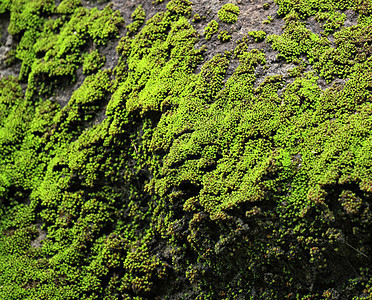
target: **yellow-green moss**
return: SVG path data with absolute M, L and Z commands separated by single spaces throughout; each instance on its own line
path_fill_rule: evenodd
M 228 4 L 223 5 L 221 9 L 218 12 L 218 17 L 222 22 L 229 23 L 234 23 L 237 21 L 239 13 L 240 13 L 239 7 L 231 3 L 226 3 Z
M 105 56 L 101 55 L 98 51 L 99 50 L 94 50 L 85 56 L 83 63 L 83 73 L 88 74 L 93 73 L 102 68 L 105 63 L 106 59 Z
M 211 38 L 214 34 L 218 32 L 219 25 L 217 21 L 213 20 L 211 22 L 210 21 L 206 27 L 205 26 L 204 33 L 205 39 L 207 40 L 211 39 Z
M 9 32 L 20 37 L 15 56 L 22 62 L 20 78 L 4 77 L 0 81 L 0 299 L 145 299 L 166 298 L 205 299 L 264 298 L 268 299 L 345 297 L 363 300 L 371 291 L 371 274 L 369 269 L 372 178 L 372 130 L 372 102 L 370 1 L 304 1 L 278 0 L 278 17 L 286 19 L 282 35 L 268 35 L 262 31 L 249 32 L 228 51 L 214 55 L 204 62 L 206 48 L 195 48 L 200 37 L 190 22 L 192 3 L 186 0 L 169 0 L 165 11 L 157 13 L 144 24 L 145 13 L 139 5 L 132 15 L 132 22 L 117 45 L 118 65 L 113 69 L 104 69 L 103 47 L 123 33 L 124 19 L 108 5 L 104 10 L 82 8 L 79 1 L 62 1 L 57 8 L 53 1 L 0 1 L 0 13 L 10 12 Z M 270 66 L 264 51 L 250 50 L 252 39 L 258 42 L 265 40 L 278 54 L 279 64 L 292 63 L 288 73 L 255 78 Z M 225 4 L 219 14 L 220 21 L 234 23 L 239 15 L 238 7 Z M 72 87 L 81 66 L 85 80 L 63 104 L 58 96 Z M 344 27 L 344 9 L 355 9 L 361 21 L 356 26 Z M 323 37 L 313 33 L 305 23 L 310 16 L 323 23 Z M 206 40 L 218 31 L 218 22 L 212 21 L 205 30 Z M 320 79 L 344 81 L 322 88 Z M 226 73 L 234 63 L 239 63 L 229 78 Z M 334 46 L 326 37 L 334 32 Z M 221 31 L 219 37 L 223 42 L 227 32 Z
M 230 33 L 229 32 L 225 30 L 224 31 L 220 31 L 218 35 L 218 39 L 222 42 L 226 42 L 231 40 L 232 36 L 228 34 Z

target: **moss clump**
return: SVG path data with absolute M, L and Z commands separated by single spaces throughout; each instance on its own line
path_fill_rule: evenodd
M 126 27 L 128 31 L 129 34 L 132 34 L 138 31 L 138 30 L 143 23 L 145 19 L 145 12 L 142 6 L 143 5 L 139 5 L 132 14 L 130 18 L 134 21 L 132 23 L 127 26 Z
M 320 22 L 324 22 L 323 27 L 323 28 L 326 33 L 330 33 L 343 26 L 346 19 L 346 15 L 339 12 L 318 12 L 315 16 L 315 20 Z
M 230 40 L 231 40 L 232 36 L 230 35 L 228 31 L 220 31 L 218 35 L 218 39 L 222 42 L 226 42 Z
M 64 14 L 69 14 L 73 13 L 75 9 L 81 6 L 81 0 L 63 0 L 57 7 L 56 9 L 57 13 Z
M 251 31 L 247 33 L 249 34 L 248 35 L 252 37 L 255 41 L 256 42 L 260 42 L 264 40 L 266 36 L 266 32 L 264 31 Z
M 234 23 L 237 21 L 239 13 L 240 13 L 239 7 L 231 3 L 226 3 L 228 4 L 223 5 L 221 9 L 218 12 L 218 17 L 222 22 L 229 23 Z
M 272 43 L 273 48 L 279 51 L 279 57 L 284 58 L 287 62 L 293 61 L 303 54 L 307 54 L 310 56 L 313 48 L 316 51 L 322 51 L 325 46 L 325 40 L 321 40 L 318 36 L 307 29 L 304 23 L 297 21 L 295 21 L 288 24 L 285 29 L 283 34 L 281 36 L 275 35 L 269 35 L 266 40 L 267 42 Z
M 191 12 L 192 8 L 192 2 L 188 0 L 170 0 L 166 7 L 169 12 L 171 12 L 172 15 L 176 15 L 181 16 L 179 15 L 185 16 L 189 16 Z
M 211 39 L 214 34 L 218 32 L 219 25 L 217 21 L 213 20 L 211 22 L 210 21 L 206 27 L 205 26 L 204 33 L 205 39 L 207 40 Z
M 106 59 L 105 56 L 104 56 L 97 51 L 99 50 L 93 50 L 87 55 L 86 56 L 83 61 L 83 73 L 85 74 L 89 74 L 93 73 L 102 68 L 105 63 Z
M 199 14 L 195 14 L 193 17 L 193 20 L 192 21 L 196 23 L 197 22 L 198 22 L 202 19 L 200 15 Z
M 262 22 L 262 24 L 266 25 L 271 23 L 274 19 L 272 16 L 268 16 L 267 19 Z

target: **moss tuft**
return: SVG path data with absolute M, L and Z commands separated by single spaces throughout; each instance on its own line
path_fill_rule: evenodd
M 222 6 L 222 7 L 218 12 L 218 16 L 221 21 L 227 23 L 234 23 L 237 21 L 239 13 L 240 13 L 239 7 L 231 3 L 228 3 Z
M 207 40 L 211 39 L 211 38 L 214 34 L 218 32 L 219 25 L 217 21 L 213 20 L 211 22 L 210 21 L 206 27 L 205 26 L 204 33 L 205 39 Z

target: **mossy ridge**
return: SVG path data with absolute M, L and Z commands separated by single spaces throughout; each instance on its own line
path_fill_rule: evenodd
M 50 73 L 48 69 L 52 70 L 55 64 L 48 65 L 42 64 L 34 64 L 31 73 L 28 88 L 25 101 L 22 95 L 15 96 L 23 99 L 17 107 L 14 103 L 13 108 L 17 110 L 17 115 L 15 112 L 6 118 L 6 127 L 2 129 L 2 133 L 6 133 L 7 137 L 12 132 L 12 128 L 18 128 L 12 142 L 17 148 L 11 148 L 5 144 L 11 142 L 8 137 L 6 141 L 2 141 L 1 146 L 7 148 L 9 152 L 8 158 L 2 158 L 2 169 L 5 163 L 5 168 L 10 169 L 11 173 L 4 181 L 8 188 L 14 187 L 18 187 L 22 189 L 34 190 L 31 194 L 31 216 L 35 214 L 35 205 L 38 206 L 36 193 L 37 187 L 42 188 L 50 185 L 46 193 L 40 192 L 45 202 L 41 205 L 54 205 L 47 200 L 58 201 L 59 198 L 55 194 L 58 189 L 53 188 L 55 180 L 61 174 L 58 171 L 53 177 L 53 181 L 47 181 L 46 185 L 40 183 L 48 164 L 56 152 L 61 154 L 61 149 L 74 138 L 76 133 L 76 121 L 81 121 L 86 122 L 90 120 L 87 114 L 95 112 L 94 101 L 102 98 L 103 94 L 99 91 L 105 88 L 107 94 L 107 86 L 103 81 L 109 82 L 109 78 L 107 72 L 103 72 L 97 76 L 94 80 L 87 79 L 84 84 L 89 85 L 92 81 L 95 86 L 91 84 L 86 91 L 83 85 L 75 100 L 72 99 L 64 111 L 58 112 L 60 115 L 57 114 L 58 108 L 56 104 L 49 101 L 32 103 L 30 100 L 34 100 L 36 95 L 35 90 L 32 85 L 33 80 L 37 81 L 40 77 L 40 73 L 49 73 L 50 76 L 61 75 L 65 75 L 63 70 L 61 74 Z M 19 297 L 24 296 L 35 297 L 39 299 L 49 298 L 58 299 L 75 297 L 81 293 L 80 288 L 72 285 L 65 285 L 66 281 L 55 281 L 55 277 L 59 274 L 63 277 L 67 274 L 78 271 L 76 268 L 54 268 L 48 262 L 45 266 L 45 271 L 51 274 L 48 276 L 43 275 L 43 272 L 40 268 L 33 276 L 31 271 L 24 278 L 25 282 L 31 280 L 28 276 L 32 275 L 32 281 L 29 285 L 20 284 L 15 290 L 7 289 L 1 291 L 7 297 Z M 27 254 L 34 253 L 30 258 L 34 260 L 27 268 L 33 266 L 31 270 L 35 270 L 34 261 L 37 262 L 38 258 L 55 252 L 49 252 L 47 244 L 44 252 L 36 251 L 32 248 L 28 250 L 30 241 L 36 236 L 35 228 L 19 237 L 17 237 L 17 241 L 22 241 L 22 247 L 27 247 Z M 78 199 L 82 199 L 80 194 L 80 198 L 65 197 L 70 201 L 66 204 L 70 211 L 66 211 L 66 215 L 72 220 L 73 210 L 71 212 L 71 204 L 75 205 Z M 47 223 L 54 221 L 44 208 L 41 214 Z M 2 100 L 2 105 L 9 105 L 13 97 L 10 89 L 6 99 Z M 15 219 L 20 221 L 20 225 L 4 225 L 3 229 L 15 227 L 26 226 L 16 215 Z M 12 259 L 17 256 L 21 260 L 23 259 L 18 245 L 16 245 L 13 250 L 17 254 Z M 99 45 L 102 38 L 102 44 L 107 41 L 104 36 L 97 35 L 96 40 Z M 52 227 L 48 227 L 48 233 L 53 241 L 54 236 Z M 64 53 L 55 48 L 53 53 L 47 53 L 48 56 L 54 58 L 55 52 Z M 68 123 L 74 124 L 74 131 L 66 130 Z M 23 196 L 21 191 L 17 198 L 20 199 L 27 196 L 29 192 L 23 194 Z M 6 86 L 12 90 L 11 80 Z M 10 117 L 17 121 L 18 125 L 12 123 Z M 10 200 L 13 198 L 12 193 L 7 192 Z M 9 284 L 6 277 L 3 277 L 4 283 Z M 77 18 L 81 17 L 81 10 L 76 15 Z M 66 168 L 63 168 L 63 177 L 66 173 Z M 48 142 L 48 136 L 52 136 L 52 140 Z M 62 246 L 54 247 L 57 251 Z M 56 224 L 63 226 L 60 221 Z M 16 235 L 20 228 L 13 233 Z M 66 72 L 71 76 L 73 72 Z M 59 233 L 57 240 L 62 236 Z M 11 187 L 9 182 L 9 178 L 11 178 Z M 59 184 L 62 182 L 57 180 L 56 183 Z M 112 19 L 112 14 L 107 15 Z M 49 31 L 49 36 L 54 34 Z M 8 152 L 4 150 L 3 155 Z M 57 156 L 52 160 L 56 161 Z M 74 31 L 70 31 L 73 36 Z M 54 36 L 50 36 L 52 41 Z M 8 215 L 13 215 L 10 211 Z M 45 282 L 41 286 L 40 282 Z M 38 94 L 42 95 L 39 90 Z M 46 95 L 50 94 L 50 90 Z M 1 174 L 3 179 L 3 171 Z M 65 128 L 65 131 L 60 129 Z
M 193 70 L 202 60 L 203 49 L 194 49 L 198 37 L 186 18 L 190 12 L 190 2 L 177 0 L 168 4 L 168 10 L 149 20 L 138 35 L 124 37 L 117 50 L 122 56 L 116 69 L 99 71 L 88 77 L 63 110 L 49 100 L 31 103 L 31 99 L 51 94 L 52 89 L 44 93 L 29 89 L 25 102 L 15 79 L 2 80 L 12 93 L 0 103 L 15 107 L 12 118 L 16 120 L 20 111 L 26 116 L 23 123 L 6 122 L 7 129 L 14 127 L 11 150 L 2 157 L 2 193 L 7 196 L 7 206 L 2 215 L 2 244 L 6 244 L 1 266 L 6 268 L 11 258 L 19 261 L 27 254 L 26 262 L 12 266 L 12 271 L 22 269 L 31 273 L 20 276 L 18 288 L 12 284 L 9 270 L 1 278 L 5 293 L 14 297 L 25 295 L 39 299 L 64 297 L 68 298 L 147 298 L 179 291 L 176 282 L 165 289 L 160 288 L 162 280 L 171 280 L 175 274 L 194 291 L 184 298 L 253 297 L 257 293 L 265 297 L 324 297 L 338 293 L 361 298 L 370 291 L 370 275 L 364 258 L 370 254 L 369 240 L 371 177 L 369 170 L 371 95 L 370 61 L 362 55 L 369 51 L 368 44 L 362 49 L 357 63 L 344 76 L 350 80 L 343 86 L 335 86 L 323 92 L 319 87 L 314 73 L 301 74 L 285 87 L 282 76 L 270 76 L 254 89 L 256 65 L 265 63 L 265 55 L 259 51 L 244 52 L 244 40 L 234 51 L 240 62 L 232 77 L 223 83 L 232 54 L 217 55 L 205 64 L 198 75 Z M 289 24 L 283 39 L 301 46 L 301 39 L 312 39 L 312 34 L 298 21 Z M 28 246 L 39 233 L 34 224 L 37 217 L 41 217 L 48 235 L 40 249 Z M 314 38 L 315 42 L 299 54 L 292 50 L 282 51 L 291 62 L 316 49 L 322 41 Z M 339 38 L 352 46 L 369 33 L 360 25 L 361 37 L 355 39 L 342 29 Z M 95 114 L 109 100 L 103 123 L 91 126 Z M 18 204 L 29 197 L 31 205 Z M 158 248 L 167 250 L 172 256 L 165 256 Z M 18 101 L 26 108 L 17 110 Z M 318 276 L 319 283 L 308 275 Z
M 90 134 L 86 141 L 92 145 L 89 152 L 80 149 L 81 155 L 76 159 L 73 154 L 69 163 L 62 158 L 71 156 L 66 146 L 76 134 L 76 130 L 71 131 L 70 123 L 76 126 L 76 121 L 79 121 L 78 114 L 82 113 L 86 121 L 86 115 L 84 105 L 88 104 L 87 109 L 93 109 L 94 100 L 101 97 L 98 89 L 107 89 L 102 83 L 102 79 L 108 80 L 105 70 L 97 75 L 97 79 L 86 80 L 81 88 L 75 93 L 67 106 L 54 117 L 55 125 L 46 136 L 46 148 L 56 154 L 48 168 L 48 174 L 41 185 L 31 193 L 31 201 L 42 209 L 40 214 L 48 228 L 48 240 L 45 244 L 44 250 L 47 255 L 53 255 L 50 267 L 63 277 L 66 288 L 60 295 L 64 295 L 68 291 L 69 297 L 76 297 L 85 293 L 98 296 L 102 291 L 99 277 L 106 276 L 108 271 L 91 276 L 89 271 L 84 278 L 82 287 L 71 285 L 74 279 L 71 275 L 79 269 L 70 265 L 76 263 L 80 264 L 83 257 L 80 251 L 85 247 L 84 243 L 93 241 L 92 235 L 99 231 L 98 219 L 102 220 L 105 224 L 110 221 L 106 204 L 99 209 L 104 213 L 100 218 L 98 212 L 78 221 L 80 225 L 72 228 L 70 233 L 66 235 L 69 230 L 64 229 L 74 222 L 78 216 L 80 203 L 87 195 L 81 192 L 68 193 L 64 192 L 69 186 L 74 186 L 74 178 L 78 176 L 80 182 L 82 177 L 86 179 L 88 185 L 92 186 L 98 179 L 95 174 L 99 165 L 93 162 L 87 165 L 87 172 L 81 173 L 82 161 L 99 155 L 95 151 L 99 139 L 96 135 L 96 131 L 87 131 L 93 133 L 96 142 L 92 142 Z M 141 280 L 143 271 L 139 271 L 139 275 L 125 278 L 126 284 L 122 283 L 122 287 L 115 285 L 112 292 L 116 295 L 120 289 L 124 294 L 127 289 L 134 289 L 136 293 L 147 293 L 149 288 L 145 288 L 150 277 Z M 129 256 L 125 263 L 130 271 L 135 275 L 134 260 Z M 121 162 L 129 161 L 121 155 L 118 164 L 113 162 L 114 155 L 110 156 L 108 166 L 112 163 L 120 169 Z M 138 197 L 135 187 L 128 187 L 130 197 Z M 140 259 L 140 264 L 145 267 L 147 262 L 151 265 L 154 260 L 150 256 L 148 260 Z M 133 217 L 139 222 L 142 217 L 138 218 L 134 213 L 138 206 L 135 202 L 130 202 L 133 207 Z M 108 128 L 114 134 L 116 129 L 105 127 L 99 130 L 104 135 L 108 133 Z M 133 230 L 126 225 L 124 229 L 128 233 L 128 237 L 136 239 L 131 231 Z M 105 262 L 102 266 L 94 264 L 91 269 L 95 273 L 98 267 L 108 269 Z M 90 236 L 84 236 L 86 228 L 90 227 L 93 221 L 95 225 L 90 231 Z M 72 172 L 79 171 L 78 175 L 74 175 L 71 179 L 68 175 L 70 167 Z M 70 247 L 66 248 L 66 241 L 70 241 L 72 237 L 76 238 Z M 111 266 L 116 268 L 122 263 L 121 259 Z M 117 146 L 123 146 L 124 142 L 117 140 Z M 92 86 L 95 81 L 100 82 L 100 86 Z M 105 144 L 110 143 L 111 138 L 105 138 Z M 132 181 L 129 169 L 127 180 Z M 112 171 L 106 170 L 105 175 L 112 174 Z M 102 262 L 100 251 L 97 259 Z M 72 153 L 76 154 L 77 149 L 73 148 Z M 68 263 L 66 267 L 61 268 L 62 264 Z M 105 190 L 103 194 L 107 196 L 109 192 Z M 103 203 L 95 201 L 99 207 Z M 193 59 L 188 62 L 194 65 Z M 65 238 L 63 243 L 57 242 Z M 123 250 L 120 245 L 119 254 Z M 160 263 L 156 263 L 153 267 L 157 267 Z M 177 51 L 173 51 L 177 57 Z M 89 153 L 93 150 L 93 156 Z M 174 4 L 171 8 L 175 10 Z M 91 192 L 91 197 L 95 197 Z M 55 255 L 58 251 L 60 255 Z M 37 294 L 38 290 L 33 290 Z M 78 162 L 77 166 L 74 162 Z M 60 208 L 56 210 L 60 204 Z M 138 223 L 134 228 L 138 227 Z
M 260 42 L 264 40 L 266 36 L 267 35 L 265 31 L 250 31 L 249 33 L 248 31 L 248 35 L 252 37 L 255 41 L 256 42 Z
M 126 27 L 129 33 L 132 34 L 137 32 L 140 27 L 143 23 L 145 19 L 145 12 L 141 5 L 139 5 L 132 14 L 130 18 L 134 21 Z
M 211 39 L 211 38 L 214 34 L 218 32 L 219 25 L 217 21 L 213 20 L 212 21 L 208 23 L 204 30 L 205 39 L 207 40 Z
M 186 180 L 186 184 L 190 184 L 195 187 L 189 187 L 198 191 L 198 183 L 200 176 L 198 173 L 195 160 L 195 156 L 198 151 L 194 141 L 189 143 L 190 146 L 186 146 L 188 142 L 185 143 L 184 140 L 189 141 L 193 133 L 193 129 L 190 128 L 189 122 L 182 122 L 183 124 L 187 124 L 187 126 L 184 130 L 185 134 L 178 138 L 176 144 L 175 144 L 177 151 L 181 157 L 186 157 L 187 160 L 182 160 L 184 163 L 181 168 L 177 163 L 172 160 L 169 163 L 166 159 L 166 165 L 173 165 L 178 167 L 180 175 L 180 180 Z M 320 89 L 316 85 L 316 77 L 312 77 L 311 74 L 308 74 L 309 78 L 308 80 L 304 79 L 295 83 L 297 84 L 292 86 L 295 88 L 295 93 L 300 92 L 295 87 L 299 82 L 303 82 L 305 89 L 301 88 L 300 94 L 304 93 L 302 97 L 308 100 L 301 104 L 303 110 L 307 110 L 321 93 Z M 169 201 L 174 201 L 175 197 L 180 197 L 184 192 L 182 190 L 182 186 L 187 186 L 183 182 L 178 180 L 174 181 L 177 171 L 173 171 L 169 173 L 169 180 L 164 179 L 154 184 L 158 186 L 157 188 L 160 195 L 164 195 L 164 192 L 167 193 L 167 189 L 165 187 L 175 184 L 181 186 L 181 192 L 172 192 L 170 195 L 171 199 L 174 199 Z M 305 195 L 306 196 L 307 191 L 306 187 L 305 189 L 302 188 L 298 190 L 302 196 L 299 198 L 295 197 L 295 202 L 297 207 L 299 207 L 295 209 L 297 210 L 296 214 L 301 216 L 312 209 L 313 205 L 310 201 L 311 207 L 310 205 L 308 209 L 309 200 L 304 201 L 299 199 Z M 191 197 L 189 201 L 187 201 L 187 208 L 192 210 L 196 208 L 198 204 L 198 201 L 196 201 L 195 197 Z M 284 167 L 289 167 L 292 163 L 291 156 L 287 154 Z M 288 110 L 283 109 L 283 115 L 284 117 L 292 114 L 293 113 L 292 109 Z M 212 214 L 212 216 L 219 218 L 226 216 L 223 212 L 215 214 L 217 215 Z M 274 94 L 273 100 L 281 104 L 281 100 Z M 309 180 L 306 176 L 301 181 L 302 185 Z M 309 234 L 312 234 L 310 228 L 313 228 L 314 224 L 309 225 L 305 225 L 310 229 Z M 193 244 L 197 250 L 201 242 Z M 191 149 L 190 154 L 186 154 L 185 149 Z M 207 203 L 212 207 L 215 208 L 214 202 Z M 204 252 L 210 248 L 202 248 L 203 250 L 199 253 L 206 253 Z M 277 160 L 276 154 L 273 154 L 273 161 Z M 306 255 L 305 252 L 300 252 L 299 256 Z M 169 142 L 167 142 L 162 144 L 167 146 L 168 149 Z M 174 113 L 170 115 L 176 120 L 179 118 L 174 117 Z M 268 186 L 272 189 L 272 182 Z M 274 132 L 277 129 L 273 126 Z M 174 155 L 171 147 L 171 152 L 173 156 Z M 287 104 L 283 102 L 282 106 Z M 190 237 L 190 242 L 192 241 L 192 237 Z M 312 94 L 315 89 L 316 93 Z M 187 147 L 187 148 L 180 146 L 183 145 Z M 225 207 L 229 208 L 230 204 Z M 164 124 L 168 124 L 165 120 Z M 174 128 L 173 124 L 170 128 Z M 162 121 L 158 124 L 163 124 Z M 211 129 L 206 131 L 211 132 Z M 171 141 L 171 138 L 166 140 Z M 294 215 L 287 215 L 292 217 Z M 215 199 L 213 197 L 213 202 Z M 209 264 L 210 266 L 214 264 Z M 194 279 L 191 280 L 194 282 Z M 200 115 L 203 116 L 203 114 Z M 163 131 L 166 132 L 166 130 Z M 162 134 L 159 135 L 162 136 Z M 156 180 L 153 181 L 156 182 Z M 212 199 L 209 200 L 212 201 Z M 270 215 L 270 213 L 267 214 Z

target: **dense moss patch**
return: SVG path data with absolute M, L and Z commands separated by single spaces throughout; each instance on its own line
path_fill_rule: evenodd
M 370 262 L 371 246 L 372 142 L 371 1 L 305 1 L 277 0 L 279 17 L 285 19 L 282 35 L 268 35 L 263 31 L 252 31 L 232 45 L 229 51 L 208 56 L 210 50 L 196 46 L 200 39 L 208 40 L 219 30 L 217 21 L 211 20 L 201 38 L 192 24 L 192 3 L 187 0 L 170 0 L 164 9 L 146 21 L 145 5 L 136 7 L 126 28 L 122 16 L 109 5 L 101 10 L 83 8 L 80 1 L 63 0 L 57 7 L 53 1 L 37 0 L 33 1 L 3 0 L 0 4 L 0 14 L 10 13 L 9 33 L 17 37 L 16 58 L 22 64 L 19 77 L 0 77 L 0 299 L 328 299 L 369 299 L 372 292 Z M 276 62 L 292 64 L 287 74 L 274 74 L 258 80 L 260 70 L 270 68 L 265 50 L 269 46 L 279 54 Z M 117 40 L 118 64 L 112 69 L 104 69 L 104 46 Z M 239 13 L 238 6 L 226 4 L 218 15 L 222 22 L 234 23 Z M 84 79 L 64 106 L 56 100 L 58 94 L 72 87 L 78 78 Z M 352 9 L 359 14 L 358 25 L 345 27 L 345 9 Z M 306 22 L 310 17 L 321 23 L 323 32 L 319 35 L 311 31 Z M 230 38 L 227 30 L 221 30 L 217 44 Z M 321 80 L 329 82 L 329 87 L 321 88 Z M 237 66 L 228 77 L 228 71 L 236 62 Z
M 231 3 L 228 3 L 222 6 L 222 7 L 218 12 L 218 16 L 221 21 L 227 23 L 234 23 L 237 21 L 239 13 L 240 13 L 239 7 Z

